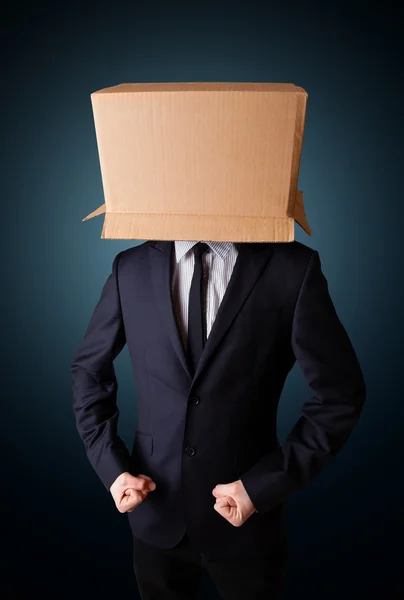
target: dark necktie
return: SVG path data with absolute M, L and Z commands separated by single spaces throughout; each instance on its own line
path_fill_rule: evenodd
M 194 271 L 189 294 L 188 327 L 188 356 L 193 375 L 194 374 L 204 346 L 206 337 L 206 330 L 205 317 L 203 307 L 203 270 L 202 255 L 210 248 L 205 242 L 199 242 L 192 247 L 194 253 L 195 259 Z

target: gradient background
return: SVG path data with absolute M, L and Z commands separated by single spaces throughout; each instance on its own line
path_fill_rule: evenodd
M 80 219 L 104 202 L 90 99 L 90 92 L 123 82 L 180 81 L 269 81 L 292 82 L 308 90 L 309 99 L 299 185 L 304 192 L 307 215 L 314 235 L 310 238 L 296 225 L 296 239 L 318 250 L 336 308 L 352 340 L 366 379 L 369 397 L 359 424 L 338 458 L 308 487 L 287 500 L 290 559 L 285 599 L 395 598 L 401 595 L 403 548 L 403 350 L 402 171 L 402 109 L 403 85 L 398 18 L 388 3 L 371 8 L 364 2 L 339 3 L 328 6 L 247 3 L 186 5 L 158 3 L 57 3 L 40 2 L 9 6 L 1 38 L 4 61 L 2 73 L 2 154 L 3 329 L 2 498 L 3 586 L 13 586 L 2 596 L 8 600 L 30 593 L 42 598 L 130 599 L 138 597 L 132 566 L 131 536 L 126 516 L 119 514 L 85 456 L 72 416 L 70 365 L 117 252 L 141 242 L 101 241 L 102 217 L 83 223 Z M 115 362 L 120 385 L 121 435 L 131 445 L 136 422 L 136 392 L 126 348 Z M 311 395 L 297 364 L 284 387 L 279 416 L 279 434 L 282 441 L 298 416 L 301 403 Z M 204 581 L 204 598 L 219 598 L 207 575 Z

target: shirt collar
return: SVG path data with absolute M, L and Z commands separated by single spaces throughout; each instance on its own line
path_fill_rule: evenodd
M 223 260 L 225 259 L 228 253 L 234 244 L 230 242 L 206 241 L 205 243 Z M 187 240 L 183 241 L 175 241 L 175 248 L 176 262 L 178 263 L 181 259 L 198 241 L 190 241 Z

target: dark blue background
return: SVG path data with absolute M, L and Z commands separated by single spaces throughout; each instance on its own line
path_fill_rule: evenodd
M 296 239 L 318 250 L 334 302 L 360 359 L 368 389 L 368 400 L 359 424 L 338 458 L 312 484 L 288 500 L 290 560 L 285 599 L 395 598 L 394 586 L 401 587 L 403 523 L 402 462 L 403 398 L 401 380 L 403 369 L 402 317 L 403 295 L 402 225 L 402 110 L 403 87 L 398 15 L 386 4 L 370 8 L 366 2 L 283 5 L 280 2 L 184 5 L 149 3 L 68 3 L 40 2 L 9 6 L 1 41 L 5 61 L 2 72 L 2 155 L 3 328 L 2 511 L 4 548 L 2 584 L 14 586 L 4 597 L 17 599 L 23 592 L 43 598 L 137 598 L 136 585 L 132 570 L 131 539 L 126 515 L 120 515 L 86 459 L 73 419 L 69 366 L 117 252 L 138 242 L 100 240 L 103 216 L 84 223 L 80 219 L 104 202 L 90 99 L 91 91 L 124 82 L 175 81 L 290 81 L 307 89 L 309 98 L 299 186 L 303 191 L 312 238 L 296 227 Z M 136 391 L 126 348 L 115 362 L 120 386 L 121 434 L 130 445 L 136 424 Z M 282 440 L 298 416 L 301 403 L 311 394 L 296 364 L 284 388 L 279 417 L 279 435 Z M 205 598 L 218 598 L 208 577 L 204 580 Z

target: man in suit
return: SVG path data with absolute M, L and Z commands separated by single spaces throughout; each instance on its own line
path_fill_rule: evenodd
M 365 384 L 357 357 L 332 302 L 318 252 L 299 242 L 271 243 L 149 241 L 119 253 L 71 366 L 76 423 L 89 460 L 120 511 L 127 513 L 133 537 L 133 565 L 142 599 L 194 599 L 205 566 L 224 600 L 275 598 L 283 585 L 286 561 L 285 500 L 310 481 L 340 451 L 358 420 L 365 400 Z M 117 380 L 112 362 L 127 343 L 138 394 L 138 421 L 131 452 L 118 435 Z M 296 359 L 314 395 L 302 404 L 302 414 L 282 445 L 278 443 L 276 425 L 277 408 L 284 382 Z

